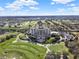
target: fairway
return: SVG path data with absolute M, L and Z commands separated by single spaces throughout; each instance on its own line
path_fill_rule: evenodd
M 17 59 L 44 59 L 46 51 L 46 48 L 45 48 L 41 46 L 35 45 L 37 44 L 26 42 L 28 43 L 24 42 L 17 42 L 13 43 L 13 41 L 16 39 L 14 38 L 12 39 L 11 39 L 0 44 L 0 52 L 1 50 L 0 54 L 0 58 L 12 59 L 13 57 Z

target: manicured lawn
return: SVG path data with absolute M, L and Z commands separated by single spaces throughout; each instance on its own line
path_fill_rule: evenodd
M 68 48 L 66 47 L 64 42 L 60 42 L 62 43 L 58 43 L 51 46 L 49 46 L 49 48 L 52 52 L 53 53 L 61 55 L 59 54 L 63 53 L 67 53 L 69 58 L 69 59 L 73 59 L 74 55 L 73 57 L 73 54 L 70 53 Z
M 4 58 L 6 55 L 6 59 L 11 59 L 13 57 L 18 58 L 16 59 L 44 59 L 46 51 L 46 49 L 44 47 L 36 45 L 36 44 L 28 42 L 17 42 L 13 43 L 13 41 L 17 38 L 13 38 L 11 39 L 6 41 L 0 44 L 0 57 Z M 5 52 L 6 52 L 6 53 L 5 54 Z M 20 58 L 20 57 L 21 57 L 22 58 Z
M 22 28 L 28 29 L 29 27 L 30 24 L 30 27 L 34 27 L 37 22 L 38 21 L 30 21 L 32 22 L 28 21 L 27 22 L 23 22 L 21 25 Z
M 68 52 L 68 48 L 66 47 L 64 42 L 60 42 L 62 43 L 57 43 L 51 46 L 49 46 L 49 48 L 52 52 L 57 53 L 59 53 Z

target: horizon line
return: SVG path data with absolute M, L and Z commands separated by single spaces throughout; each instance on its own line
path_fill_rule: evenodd
M 14 16 L 79 16 L 79 15 L 3 15 L 1 16 L 0 14 L 0 17 L 4 17 L 7 16 L 5 17 Z

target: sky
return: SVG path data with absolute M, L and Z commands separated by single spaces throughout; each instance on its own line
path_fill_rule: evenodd
M 0 0 L 0 16 L 32 16 L 47 15 L 79 15 L 79 0 Z

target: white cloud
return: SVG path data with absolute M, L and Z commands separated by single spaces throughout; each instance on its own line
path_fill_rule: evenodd
M 71 13 L 73 15 L 79 15 L 79 6 L 74 6 L 76 7 L 72 7 L 68 8 L 69 12 L 67 13 Z
M 75 4 L 69 4 L 66 6 L 70 6 L 73 7 L 77 5 Z
M 65 9 L 61 8 L 63 9 L 58 8 L 56 11 L 56 13 L 64 13 L 65 11 Z
M 38 10 L 40 8 L 36 7 L 30 7 L 30 9 L 34 10 Z
M 4 8 L 0 7 L 0 12 L 4 11 Z
M 52 2 L 61 3 L 62 4 L 66 4 L 74 1 L 75 0 L 52 0 Z
M 56 3 L 52 2 L 51 1 L 51 5 L 54 5 Z
M 79 15 L 79 6 L 74 6 L 76 7 L 71 7 L 64 9 L 66 8 L 58 8 L 54 13 L 54 14 L 63 15 Z
M 33 6 L 34 7 L 38 5 L 39 3 L 34 0 L 17 0 L 12 3 L 10 3 L 5 7 L 8 8 L 16 10 L 20 10 L 23 6 L 28 7 L 29 7 L 29 8 Z
M 73 12 L 75 12 L 79 13 L 79 6 L 74 7 L 70 8 L 70 10 Z

